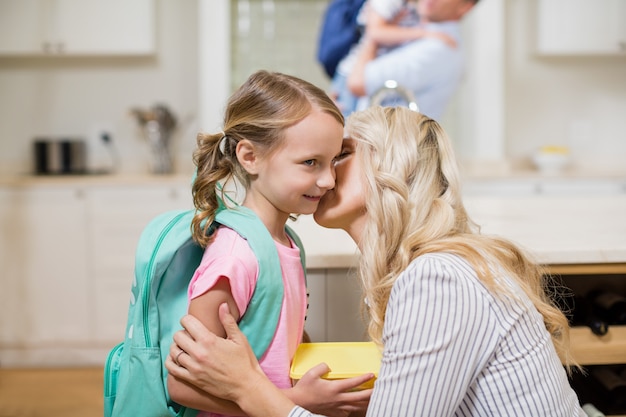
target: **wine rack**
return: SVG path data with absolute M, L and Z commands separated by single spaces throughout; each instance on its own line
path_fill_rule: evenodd
M 587 327 L 571 327 L 570 334 L 571 351 L 575 360 L 584 368 L 597 365 L 609 365 L 626 364 L 626 325 L 610 325 L 607 334 L 600 336 L 596 335 Z M 626 295 L 626 263 L 608 263 L 606 264 L 587 264 L 553 265 L 548 267 L 548 274 L 561 278 L 561 283 L 567 287 L 576 294 L 584 295 L 594 288 L 601 287 L 610 288 Z M 612 413 L 606 415 L 614 417 L 626 417 L 625 413 Z M 602 408 L 602 404 L 596 404 L 597 408 Z

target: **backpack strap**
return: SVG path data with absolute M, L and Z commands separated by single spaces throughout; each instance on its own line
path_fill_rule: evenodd
M 246 336 L 258 360 L 262 357 L 273 339 L 281 311 L 284 292 L 280 262 L 274 240 L 263 223 L 253 211 L 243 206 L 219 210 L 216 215 L 215 222 L 233 229 L 248 242 L 258 261 L 259 272 L 256 286 L 246 311 L 239 322 L 240 329 Z M 287 228 L 289 235 L 299 247 L 302 265 L 305 271 L 304 250 L 299 238 L 291 229 Z

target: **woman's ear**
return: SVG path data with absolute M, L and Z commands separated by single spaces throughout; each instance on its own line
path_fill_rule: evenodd
M 236 148 L 236 155 L 239 162 L 244 169 L 251 175 L 256 175 L 258 171 L 257 163 L 259 160 L 256 149 L 252 142 L 245 139 L 238 141 Z

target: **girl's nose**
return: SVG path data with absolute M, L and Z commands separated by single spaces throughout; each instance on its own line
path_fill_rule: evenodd
M 328 190 L 334 188 L 336 176 L 335 171 L 334 164 L 332 164 L 325 169 L 320 176 L 318 180 L 318 187 Z

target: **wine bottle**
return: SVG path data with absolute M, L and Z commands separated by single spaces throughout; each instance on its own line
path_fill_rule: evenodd
M 592 306 L 583 296 L 575 296 L 574 301 L 573 312 L 571 316 L 571 326 L 585 326 L 591 329 L 592 333 L 601 336 L 607 334 L 609 326 L 607 322 L 594 313 Z
M 604 392 L 605 396 L 614 407 L 623 407 L 626 403 L 626 379 L 622 378 L 611 366 L 595 366 L 590 369 L 590 375 L 597 381 Z
M 585 412 L 588 417 L 606 417 L 606 415 L 599 410 L 594 405 L 590 403 L 587 403 L 582 406 L 583 411 Z
M 609 324 L 626 324 L 626 297 L 614 292 L 607 290 L 596 290 L 589 293 L 588 297 L 593 307 L 595 313 Z

